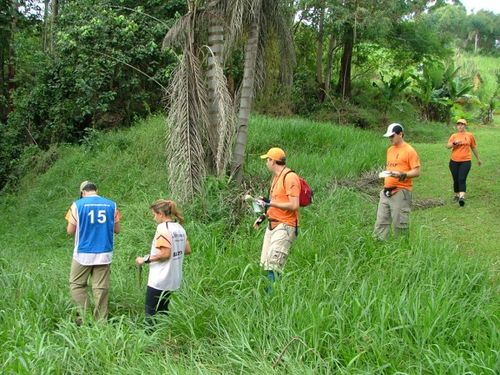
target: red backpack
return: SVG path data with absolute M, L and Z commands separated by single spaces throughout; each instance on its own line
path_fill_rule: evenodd
M 285 179 L 287 175 L 291 172 L 296 173 L 299 178 L 300 183 L 300 187 L 299 202 L 300 207 L 305 207 L 310 205 L 313 201 L 314 192 L 313 191 L 310 187 L 306 180 L 292 170 L 290 170 L 284 175 L 283 180 L 283 184 L 285 181 Z

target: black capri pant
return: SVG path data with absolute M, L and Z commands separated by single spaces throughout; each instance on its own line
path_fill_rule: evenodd
M 457 161 L 450 160 L 449 164 L 449 168 L 453 177 L 453 184 L 454 192 L 457 193 L 462 192 L 466 192 L 466 180 L 469 172 L 471 168 L 471 161 L 455 162 Z
M 169 312 L 168 311 L 170 299 L 172 292 L 170 291 L 164 291 L 160 290 L 147 286 L 145 305 L 145 310 L 146 318 L 156 315 L 157 313 L 161 313 L 165 314 Z

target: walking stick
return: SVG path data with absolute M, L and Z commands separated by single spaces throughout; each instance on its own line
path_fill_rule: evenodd
M 136 265 L 136 272 L 139 289 L 140 288 L 142 287 L 142 265 Z

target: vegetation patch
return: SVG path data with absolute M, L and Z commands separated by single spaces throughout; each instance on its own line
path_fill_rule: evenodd
M 372 202 L 378 202 L 381 189 L 383 182 L 378 176 L 382 169 L 378 169 L 374 170 L 371 170 L 364 173 L 358 178 L 352 179 L 344 179 L 332 182 L 332 189 L 342 188 L 351 189 L 357 192 L 366 199 Z M 425 209 L 445 205 L 445 200 L 438 198 L 429 198 L 415 199 L 412 199 L 412 206 L 416 209 Z

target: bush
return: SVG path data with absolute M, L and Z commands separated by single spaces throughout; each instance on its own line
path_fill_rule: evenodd
M 151 24 L 150 20 L 139 13 L 132 13 L 126 16 L 114 8 L 102 4 L 98 7 L 89 1 L 68 3 L 59 19 L 54 53 L 46 57 L 47 61 L 33 83 L 20 88 L 16 94 L 14 105 L 16 109 L 9 120 L 12 126 L 19 127 L 27 121 L 32 130 L 32 134 L 37 143 L 43 147 L 55 142 L 76 141 L 82 137 L 86 128 L 107 129 L 130 123 L 136 116 L 144 115 L 160 107 L 163 92 L 158 83 L 165 85 L 167 78 L 164 68 L 175 61 L 174 54 L 160 51 L 160 42 L 167 29 L 166 24 Z

